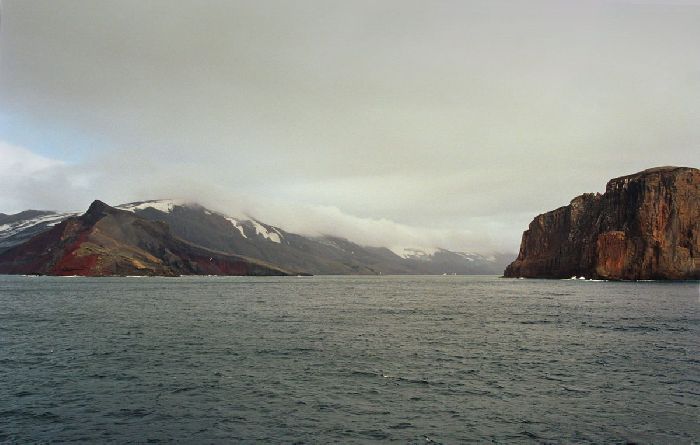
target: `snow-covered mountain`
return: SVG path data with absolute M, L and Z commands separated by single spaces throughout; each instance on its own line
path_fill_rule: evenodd
M 49 229 L 63 220 L 69 217 L 78 215 L 80 213 L 59 213 L 48 211 L 28 210 L 12 215 L 0 214 L 0 252 L 14 245 L 22 243 L 37 234 Z
M 500 274 L 510 257 L 487 257 L 475 253 L 457 252 L 436 248 L 390 247 L 392 248 L 363 246 L 343 238 L 332 236 L 311 237 L 292 233 L 250 217 L 231 216 L 210 210 L 200 205 L 177 200 L 167 200 L 146 201 L 123 204 L 115 207 L 134 213 L 141 218 L 168 223 L 173 234 L 187 241 L 212 250 L 254 258 L 285 268 L 319 274 Z M 59 213 L 43 211 L 26 211 L 15 215 L 0 215 L 0 251 L 23 242 L 76 213 Z
M 0 252 L 0 274 L 28 274 L 66 276 L 169 276 L 192 275 L 251 275 L 280 276 L 304 273 L 299 271 L 286 270 L 258 260 L 211 250 L 193 244 L 173 235 L 168 226 L 160 221 L 149 221 L 133 213 L 111 207 L 100 201 L 94 201 L 84 214 L 66 219 L 27 241 Z

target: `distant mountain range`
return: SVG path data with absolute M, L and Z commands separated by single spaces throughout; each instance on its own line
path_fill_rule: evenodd
M 13 215 L 0 214 L 0 273 L 20 273 L 93 275 L 272 274 L 499 274 L 514 255 L 485 256 L 476 253 L 456 252 L 438 248 L 412 248 L 394 249 L 364 246 L 337 236 L 307 236 L 291 233 L 253 218 L 231 217 L 196 204 L 173 200 L 153 200 L 125 204 L 114 207 L 96 201 L 85 214 L 29 210 Z M 101 261 L 84 270 L 77 266 L 70 270 L 63 268 L 61 254 L 70 258 L 88 253 Z M 206 255 L 222 263 L 216 268 L 208 268 L 195 259 Z M 63 238 L 70 238 L 73 244 L 68 246 Z M 42 250 L 51 249 L 51 256 Z M 238 268 L 230 267 L 237 260 Z M 151 262 L 144 262 L 144 258 L 151 258 Z M 157 242 L 152 238 L 157 231 Z

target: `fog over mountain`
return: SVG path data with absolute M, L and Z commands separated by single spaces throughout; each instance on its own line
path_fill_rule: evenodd
M 567 204 L 571 196 L 598 191 L 611 178 L 659 165 L 700 166 L 700 1 L 344 1 L 181 1 L 3 0 L 0 9 L 0 212 L 11 213 L 26 209 L 84 210 L 95 198 L 114 204 L 162 197 L 190 200 L 229 214 L 249 214 L 292 232 L 337 234 L 368 245 L 438 246 L 457 250 L 516 251 L 522 231 L 536 214 Z

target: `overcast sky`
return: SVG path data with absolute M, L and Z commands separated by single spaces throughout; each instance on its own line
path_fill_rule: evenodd
M 164 197 L 188 198 L 233 214 L 246 212 L 287 229 L 309 233 L 335 233 L 374 245 L 439 245 L 450 249 L 517 251 L 521 233 L 536 214 L 564 205 L 583 192 L 603 191 L 606 180 L 657 165 L 700 166 L 700 1 L 355 1 L 210 1 L 2 0 L 0 30 L 0 212 L 9 213 L 29 208 L 82 210 L 96 197 L 112 204 Z

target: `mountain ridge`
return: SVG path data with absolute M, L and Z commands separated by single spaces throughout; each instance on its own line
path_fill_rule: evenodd
M 0 273 L 11 274 L 111 276 L 120 275 L 149 275 L 168 276 L 191 275 L 289 275 L 294 273 L 260 261 L 206 249 L 173 236 L 167 223 L 143 219 L 129 212 L 111 207 L 96 199 L 84 214 L 67 218 L 35 236 L 0 253 Z
M 445 249 L 405 248 L 404 251 L 421 252 L 426 255 L 400 256 L 387 247 L 364 246 L 338 236 L 308 236 L 292 233 L 252 217 L 242 218 L 229 216 L 219 212 L 210 210 L 201 205 L 183 200 L 161 199 L 120 204 L 114 208 L 131 212 L 145 219 L 167 222 L 175 236 L 197 245 L 231 254 L 237 254 L 294 269 L 316 274 L 499 274 L 513 256 L 490 257 L 468 252 L 452 252 Z M 74 213 L 53 213 L 42 217 L 49 220 L 8 237 L 0 229 L 0 252 L 27 239 L 27 231 L 32 235 L 48 229 L 62 219 L 75 215 Z

